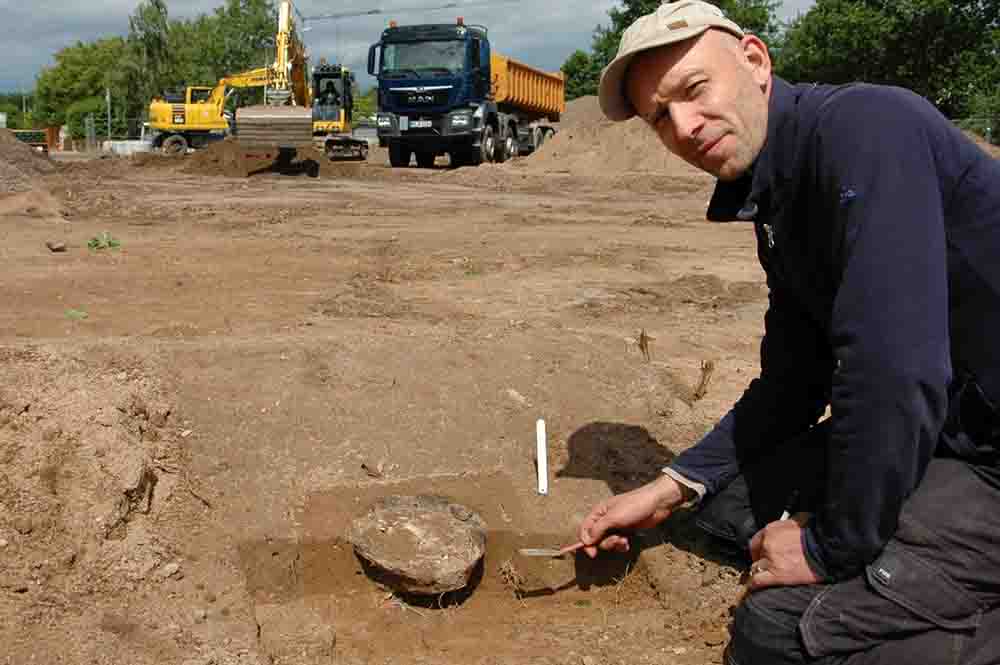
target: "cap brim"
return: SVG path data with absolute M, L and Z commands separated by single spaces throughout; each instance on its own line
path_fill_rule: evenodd
M 627 53 L 618 55 L 602 72 L 598 91 L 599 103 L 603 113 L 609 120 L 616 121 L 628 120 L 638 114 L 627 98 L 624 87 L 624 80 L 629 66 L 635 57 L 648 50 L 680 42 L 697 36 L 714 26 L 696 26 L 683 29 L 675 30 L 637 46 Z

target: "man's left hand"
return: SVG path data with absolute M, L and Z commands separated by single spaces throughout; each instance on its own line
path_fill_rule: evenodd
M 822 581 L 811 568 L 806 560 L 802 538 L 802 532 L 810 517 L 809 513 L 799 513 L 788 519 L 772 522 L 754 536 L 750 544 L 751 556 L 753 561 L 748 586 L 749 590 L 753 591 L 774 586 L 789 586 L 815 584 Z

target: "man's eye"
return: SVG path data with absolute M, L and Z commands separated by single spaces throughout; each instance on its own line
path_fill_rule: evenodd
M 695 96 L 704 90 L 705 84 L 706 83 L 703 79 L 699 81 L 694 83 L 687 88 L 688 95 L 692 97 Z

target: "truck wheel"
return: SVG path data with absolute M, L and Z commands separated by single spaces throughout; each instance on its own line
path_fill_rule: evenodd
M 492 126 L 488 125 L 483 129 L 481 140 L 481 162 L 488 162 L 493 161 L 496 148 L 495 132 Z
M 511 125 L 509 128 L 505 141 L 505 156 L 507 160 L 516 158 L 519 154 L 519 140 L 516 126 Z
M 416 158 L 418 167 L 423 168 L 433 168 L 436 160 L 436 155 L 431 152 L 416 152 Z
M 359 149 L 358 154 L 360 161 L 365 161 L 368 159 L 369 151 L 369 146 L 366 141 Z
M 411 159 L 412 151 L 399 144 L 394 143 L 389 145 L 389 157 L 391 166 L 395 168 L 403 168 L 408 167 Z
M 546 139 L 546 132 L 540 127 L 536 127 L 532 133 L 532 140 L 533 150 L 536 151 L 542 146 Z
M 160 146 L 164 154 L 173 156 L 185 154 L 188 148 L 188 143 L 185 137 L 178 134 L 174 134 L 165 139 Z

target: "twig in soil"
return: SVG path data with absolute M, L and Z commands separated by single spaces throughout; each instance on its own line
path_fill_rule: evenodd
M 167 466 L 163 463 L 155 463 L 154 465 L 157 470 L 171 475 L 175 474 L 179 475 L 187 491 L 195 498 L 207 508 L 212 509 L 213 505 L 210 501 L 199 494 L 195 489 L 189 475 L 185 473 L 178 467 Z
M 646 334 L 645 329 L 642 329 L 638 339 L 638 346 L 642 354 L 644 359 L 647 363 L 651 361 L 649 342 L 654 339 Z
M 519 572 L 511 559 L 508 559 L 500 565 L 499 572 L 502 583 L 512 591 L 517 599 L 523 604 L 523 586 L 525 582 L 525 578 Z
M 373 468 L 362 462 L 361 468 L 369 477 L 377 479 L 382 479 L 384 476 L 380 468 Z M 383 465 L 379 465 L 380 467 Z
M 189 493 L 200 502 L 207 508 L 212 509 L 213 505 L 209 500 L 203 497 L 194 490 L 193 485 L 189 477 L 185 474 L 183 477 L 185 481 L 186 487 Z
M 698 401 L 702 399 L 707 395 L 716 367 L 714 361 L 710 360 L 702 361 L 701 368 L 701 376 L 698 385 L 694 391 L 692 397 L 693 401 Z
M 380 604 L 382 606 L 390 605 L 406 611 L 411 611 L 423 618 L 427 616 L 422 612 L 404 602 L 402 599 L 397 596 L 395 592 L 389 592 L 382 600 Z

